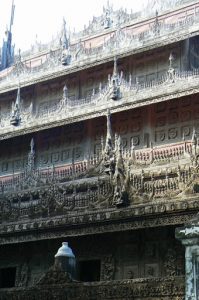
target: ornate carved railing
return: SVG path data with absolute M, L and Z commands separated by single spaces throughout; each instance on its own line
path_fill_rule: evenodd
M 144 83 L 135 82 L 135 77 L 133 82 L 131 75 L 124 79 L 121 78 L 119 86 L 121 97 L 116 101 L 111 99 L 112 86 L 110 79 L 107 85 L 102 88 L 100 87 L 98 92 L 86 98 L 80 99 L 61 99 L 55 104 L 44 110 L 38 108 L 36 112 L 33 113 L 31 104 L 28 109 L 21 107 L 21 122 L 20 126 L 13 127 L 10 123 L 11 117 L 11 113 L 0 116 L 0 121 L 1 129 L 0 136 L 10 132 L 14 132 L 26 128 L 31 128 L 39 122 L 40 125 L 48 125 L 52 122 L 66 120 L 66 119 L 77 118 L 81 120 L 85 114 L 92 113 L 95 109 L 95 113 L 108 107 L 115 109 L 115 107 L 125 105 L 125 104 L 132 105 L 138 101 L 144 101 L 150 99 L 150 97 L 158 97 L 168 94 L 168 86 L 169 88 L 169 93 L 179 92 L 179 88 L 184 90 L 197 87 L 199 79 L 199 70 L 187 71 L 180 72 L 174 70 L 172 77 L 167 73 L 160 79 L 158 79 Z
M 154 43 L 154 38 L 163 40 L 168 38 L 168 36 L 178 36 L 186 29 L 191 30 L 192 25 L 195 25 L 199 23 L 199 14 L 197 9 L 193 6 L 190 14 L 190 8 L 187 8 L 188 16 L 186 14 L 186 9 L 183 13 L 185 18 L 181 20 L 175 20 L 171 23 L 167 23 L 167 17 L 160 16 L 148 22 L 147 25 L 140 24 L 139 33 L 136 33 L 137 27 L 136 29 L 137 23 L 135 26 L 129 27 L 118 28 L 97 47 L 86 47 L 82 41 L 73 43 L 70 48 L 70 52 L 72 59 L 71 66 L 75 66 L 88 61 L 94 61 L 97 59 L 109 56 L 111 53 L 116 55 L 122 52 L 140 48 Z M 3 88 L 9 84 L 13 84 L 17 85 L 19 78 L 21 83 L 39 78 L 57 71 L 58 72 L 63 70 L 65 68 L 61 64 L 61 49 L 57 49 L 43 55 L 40 60 L 42 62 L 35 68 L 27 61 L 15 64 L 14 69 L 8 70 L 7 75 L 4 71 L 4 77 L 1 78 L 0 87 Z M 16 74 L 18 74 L 18 78 L 16 80 Z
M 142 164 L 161 162 L 169 162 L 173 160 L 178 160 L 183 158 L 185 154 L 191 155 L 192 153 L 192 149 L 193 145 L 192 141 L 181 141 L 183 142 L 167 145 L 163 145 L 156 147 L 152 148 L 148 148 L 134 151 L 134 158 L 136 163 L 144 163 Z M 128 156 L 127 152 L 126 155 L 124 153 L 124 156 Z M 131 158 L 133 154 L 131 152 Z
M 32 183 L 36 187 L 42 185 L 46 185 L 58 183 L 71 181 L 76 179 L 85 177 L 90 170 L 92 177 L 92 171 L 100 162 L 102 158 L 99 156 L 94 156 L 86 160 L 75 163 L 74 162 L 70 164 L 61 166 L 52 166 L 48 168 L 41 168 L 39 167 L 35 169 L 31 170 L 26 169 L 21 172 L 14 173 L 10 175 L 0 177 L 0 193 L 13 192 L 19 189 L 21 190 L 26 189 L 28 190 Z
M 109 167 L 109 161 L 102 158 L 76 164 L 72 164 L 61 168 L 57 168 L 29 170 L 7 177 L 1 177 L 0 184 L 0 222 L 11 222 L 27 217 L 32 219 L 53 216 L 65 215 L 66 213 L 81 209 L 83 213 L 88 210 L 105 208 L 108 209 L 118 206 L 134 205 L 145 202 L 151 203 L 151 201 L 160 200 L 165 201 L 165 199 L 170 200 L 180 196 L 184 192 L 193 197 L 195 193 L 198 193 L 198 179 L 199 175 L 198 170 L 197 156 L 199 152 L 198 146 L 191 142 L 183 142 L 174 145 L 148 149 L 140 150 L 134 150 L 126 156 L 127 152 L 121 149 L 120 156 L 113 150 L 115 157 L 112 161 L 115 165 L 115 171 L 112 175 Z M 119 156 L 120 165 L 116 162 Z M 149 156 L 145 155 L 150 152 Z M 161 165 L 163 160 L 164 166 Z
M 9 175 L 4 175 L 0 176 L 0 193 L 12 192 L 16 191 L 18 186 L 21 189 L 30 183 L 30 179 L 38 183 L 38 187 L 40 180 L 42 185 L 53 183 L 57 183 L 73 181 L 79 178 L 89 177 L 88 175 L 92 177 L 98 174 L 99 176 L 99 169 L 96 174 L 96 169 L 102 161 L 102 152 L 100 152 L 98 156 L 94 156 L 82 161 L 61 166 L 52 165 L 47 168 L 38 167 L 32 170 L 25 169 L 20 172 L 13 173 Z M 140 149 L 128 149 L 122 148 L 121 153 L 123 158 L 126 162 L 129 161 L 134 164 L 136 164 L 138 169 L 145 165 L 145 166 L 153 164 L 160 162 L 170 163 L 172 161 L 178 161 L 186 157 L 190 163 L 190 159 L 193 152 L 193 141 L 184 141 L 168 145 L 163 145 L 155 147 Z
M 184 281 L 184 277 L 164 277 L 162 278 L 154 278 L 142 279 L 100 282 L 86 283 L 81 283 L 75 282 L 66 284 L 36 285 L 34 287 L 24 288 L 18 288 L 4 289 L 0 290 L 0 300 L 51 300 L 55 299 L 64 300 L 110 300 L 147 299 L 176 299 L 183 300 L 185 287 Z

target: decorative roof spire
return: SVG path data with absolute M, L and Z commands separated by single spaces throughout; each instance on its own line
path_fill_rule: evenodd
M 12 2 L 11 15 L 10 19 L 10 23 L 9 30 L 7 27 L 5 34 L 5 40 L 3 40 L 2 52 L 1 57 L 0 66 L 0 70 L 7 68 L 13 64 L 14 60 L 14 46 L 12 46 L 12 31 L 11 31 L 14 19 L 14 13 L 15 9 L 14 0 Z
M 10 122 L 12 124 L 10 125 L 17 126 L 20 124 L 21 118 L 20 114 L 21 110 L 21 105 L 20 88 L 20 84 L 18 87 L 16 101 L 15 99 L 15 103 L 12 104 L 12 114 Z
M 69 41 L 67 37 L 66 26 L 66 22 L 65 18 L 63 18 L 62 33 L 62 40 L 61 38 L 62 44 L 62 48 L 64 49 L 68 49 L 69 47 Z

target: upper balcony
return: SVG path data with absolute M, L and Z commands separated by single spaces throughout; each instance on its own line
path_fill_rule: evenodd
M 149 19 L 142 19 L 140 22 L 130 21 L 130 16 L 126 17 L 126 23 L 119 24 L 113 28 L 107 28 L 96 35 L 78 38 L 71 41 L 67 40 L 68 44 L 66 48 L 54 46 L 28 58 L 24 56 L 23 60 L 20 53 L 17 59 L 15 65 L 5 70 L 0 73 L 0 93 L 4 93 L 17 87 L 19 80 L 22 87 L 48 80 L 100 64 L 112 60 L 114 56 L 121 57 L 131 55 L 173 43 L 197 35 L 199 31 L 199 2 L 194 4 L 176 9 L 174 12 L 168 12 L 161 15 L 156 14 L 156 16 Z M 64 67 L 62 64 L 65 59 Z
M 172 67 L 172 61 L 170 61 L 170 65 L 167 72 L 159 79 L 151 81 L 139 83 L 138 78 L 133 78 L 131 75 L 125 76 L 114 71 L 111 77 L 110 75 L 107 83 L 104 87 L 100 84 L 97 91 L 94 90 L 92 95 L 88 97 L 80 99 L 70 99 L 66 85 L 63 90 L 63 95 L 59 101 L 42 110 L 38 106 L 33 110 L 32 102 L 29 107 L 20 102 L 20 96 L 18 95 L 15 102 L 10 109 L 10 113 L 2 113 L 0 121 L 0 140 L 27 133 L 36 132 L 45 129 L 94 118 L 107 115 L 106 114 L 108 108 L 112 114 L 113 113 L 151 104 L 198 93 L 199 77 L 199 70 L 179 72 Z

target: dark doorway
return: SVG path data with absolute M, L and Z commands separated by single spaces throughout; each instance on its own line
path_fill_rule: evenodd
M 79 280 L 85 282 L 100 281 L 100 267 L 101 263 L 100 260 L 89 260 L 87 261 L 80 261 L 79 264 Z
M 15 286 L 16 271 L 16 267 L 11 267 L 13 268 L 6 268 L 0 269 L 0 288 L 10 288 Z

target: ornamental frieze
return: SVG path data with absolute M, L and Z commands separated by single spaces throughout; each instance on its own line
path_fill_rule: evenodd
M 41 219 L 33 222 L 24 222 L 20 224 L 9 224 L 1 226 L 0 231 L 0 244 L 20 243 L 22 242 L 40 240 L 53 239 L 69 237 L 99 234 L 106 232 L 114 232 L 125 231 L 164 226 L 167 226 L 183 224 L 189 222 L 195 215 L 198 210 L 187 213 L 187 209 L 183 214 L 181 209 L 178 215 L 176 214 L 167 216 L 159 214 L 158 216 L 152 217 L 142 216 L 142 218 L 126 213 L 123 212 L 113 213 L 114 218 L 110 218 L 106 213 L 99 213 L 89 216 L 90 223 L 87 223 L 88 219 L 84 219 L 83 217 L 61 218 L 54 221 Z M 77 227 L 76 225 L 81 225 L 81 227 Z M 92 223 L 92 227 L 88 225 Z

